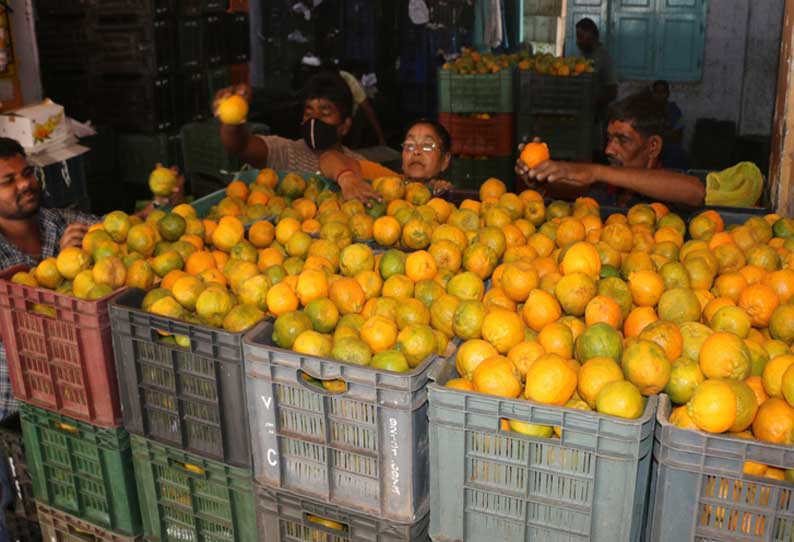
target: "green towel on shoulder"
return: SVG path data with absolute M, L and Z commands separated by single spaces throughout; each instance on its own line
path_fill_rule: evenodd
M 756 205 L 763 191 L 764 179 L 763 175 L 757 166 L 751 162 L 740 162 L 734 166 L 719 172 L 708 173 L 706 180 L 706 192 L 705 201 L 706 205 L 712 205 L 746 207 L 751 207 Z

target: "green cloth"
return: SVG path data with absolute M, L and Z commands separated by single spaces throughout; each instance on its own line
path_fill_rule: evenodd
M 719 172 L 709 173 L 706 178 L 706 192 L 705 201 L 706 205 L 713 205 L 747 207 L 755 206 L 762 195 L 764 184 L 764 177 L 758 167 L 752 162 L 740 162 L 734 166 Z

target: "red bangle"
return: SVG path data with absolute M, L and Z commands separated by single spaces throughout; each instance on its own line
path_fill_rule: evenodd
M 339 180 L 341 177 L 343 175 L 347 173 L 356 173 L 351 169 L 345 169 L 338 173 L 335 180 L 335 181 L 338 185 Z

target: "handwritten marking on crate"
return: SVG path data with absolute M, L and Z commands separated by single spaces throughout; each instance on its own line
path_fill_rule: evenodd
M 278 460 L 277 462 L 278 455 L 277 450 L 273 448 L 268 448 L 266 460 L 270 466 L 274 467 L 278 465 Z M 264 395 L 260 397 L 265 406 L 265 408 L 269 410 L 271 407 L 272 401 L 272 397 L 265 397 Z M 266 422 L 265 426 L 269 435 L 275 435 L 274 424 L 271 422 Z
M 400 474 L 399 467 L 397 464 L 397 459 L 399 451 L 398 426 L 397 419 L 389 417 L 389 431 L 391 455 L 390 468 L 392 483 L 392 493 L 399 496 L 401 494 L 399 485 L 400 481 Z

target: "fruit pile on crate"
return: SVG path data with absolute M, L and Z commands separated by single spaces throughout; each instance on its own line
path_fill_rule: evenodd
M 467 197 L 434 198 L 426 186 L 384 176 L 372 183 L 384 202 L 344 201 L 326 180 L 287 172 L 245 171 L 224 190 L 169 211 L 156 210 L 143 220 L 114 211 L 88 233 L 81 248 L 70 249 L 30 270 L 11 268 L 0 281 L 0 329 L 20 410 L 27 471 L 36 503 L 23 499 L 17 510 L 36 511 L 43 534 L 64 541 L 81 532 L 106 540 L 166 539 L 397 541 L 578 540 L 610 541 L 792 540 L 794 479 L 794 220 L 756 210 L 704 209 L 690 215 L 659 203 L 604 209 L 593 200 L 547 201 L 531 189 L 515 194 L 500 180 L 491 177 Z M 167 191 L 174 179 L 159 167 L 149 179 L 153 192 Z M 6 446 L 15 466 L 20 453 Z

